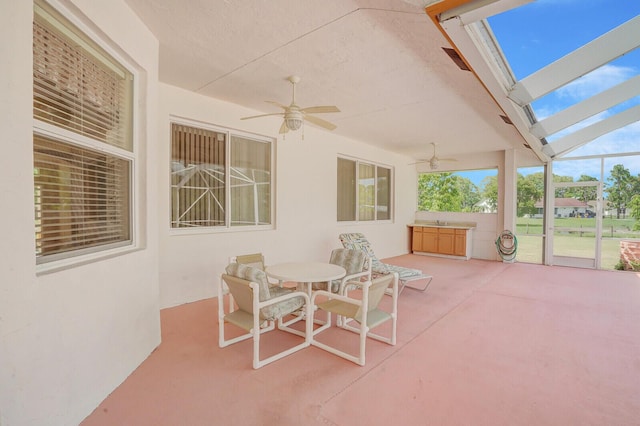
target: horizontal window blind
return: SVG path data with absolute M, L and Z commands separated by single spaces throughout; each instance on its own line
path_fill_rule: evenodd
M 231 219 L 231 226 L 243 226 L 266 225 L 271 223 L 271 143 L 231 135 L 231 142 L 230 201 Z
M 133 75 L 95 42 L 67 20 L 47 3 L 36 0 L 34 7 L 33 38 L 33 112 L 34 116 L 33 155 L 36 263 L 41 264 L 133 244 L 132 172 L 134 167 L 135 156 L 122 151 L 134 152 L 132 131 L 133 111 Z
M 337 168 L 337 222 L 352 221 L 357 222 L 391 220 L 392 216 L 392 198 L 393 182 L 392 169 L 358 160 L 354 160 L 338 157 Z
M 33 24 L 33 45 L 34 117 L 40 120 L 108 144 L 132 151 L 132 75 L 114 61 L 106 63 L 107 54 L 99 51 L 99 47 L 68 38 L 69 29 L 61 29 L 62 25 L 41 9 Z
M 338 158 L 337 163 L 337 221 L 356 221 L 356 216 L 356 161 L 340 158 Z
M 226 135 L 215 131 L 196 128 L 173 123 L 172 128 L 172 213 L 171 226 L 175 228 L 211 226 L 225 226 L 225 219 L 226 175 L 225 168 L 225 151 Z
M 128 242 L 131 238 L 129 210 L 130 162 L 101 152 L 97 152 L 44 138 L 39 136 L 34 136 L 34 169 L 36 236 L 36 252 L 38 263 L 42 263 L 41 257 L 117 243 Z

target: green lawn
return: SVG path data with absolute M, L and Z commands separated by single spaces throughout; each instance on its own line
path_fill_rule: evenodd
M 588 257 L 592 258 L 594 253 L 592 237 L 581 237 L 557 235 L 554 238 L 554 250 L 567 256 L 582 257 Z M 540 236 L 528 235 L 517 235 L 518 242 L 517 261 L 532 263 L 542 263 L 542 239 Z M 620 259 L 620 250 L 619 239 L 604 238 L 602 241 L 601 256 L 601 268 L 613 270 Z
M 595 244 L 594 238 L 595 218 L 557 218 L 554 222 L 554 252 L 560 255 L 593 258 Z M 640 231 L 633 231 L 635 219 L 626 219 L 604 218 L 603 223 L 603 236 L 601 250 L 601 269 L 614 269 L 620 258 L 620 239 L 640 238 Z M 542 263 L 542 219 L 526 218 L 517 218 L 516 233 L 518 240 L 518 250 L 516 260 L 531 263 Z
M 629 218 L 625 219 L 605 218 L 603 221 L 603 238 L 640 238 L 640 232 L 632 230 L 636 220 Z M 563 228 L 568 228 L 572 231 L 561 231 L 559 232 L 580 234 L 580 229 L 585 229 L 581 236 L 593 236 L 593 232 L 588 231 L 595 229 L 595 218 L 556 218 L 554 221 L 554 227 L 560 230 Z M 517 218 L 516 227 L 516 234 L 521 235 L 539 235 L 543 234 L 542 223 L 542 219 L 530 218 Z

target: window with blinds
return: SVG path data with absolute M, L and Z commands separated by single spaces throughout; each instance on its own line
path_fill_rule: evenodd
M 179 123 L 172 123 L 171 133 L 171 228 L 191 228 L 212 227 L 223 228 L 243 226 L 270 226 L 272 222 L 272 141 L 238 134 L 226 129 L 205 128 Z
M 36 252 L 37 263 L 44 263 L 131 244 L 132 238 L 132 219 L 131 192 L 133 162 L 132 111 L 133 75 L 76 28 L 44 3 L 35 3 L 34 8 L 33 39 L 34 187 Z
M 82 37 L 79 31 L 62 22 L 54 13 L 36 5 L 33 29 L 33 64 L 34 118 L 50 124 L 110 145 L 132 151 L 131 122 L 132 75 L 94 43 Z
M 392 216 L 392 172 L 390 168 L 358 160 L 343 158 L 338 158 L 337 167 L 337 221 L 374 221 L 391 220 Z

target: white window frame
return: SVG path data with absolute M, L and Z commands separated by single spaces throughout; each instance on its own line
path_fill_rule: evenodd
M 49 273 L 103 260 L 135 251 L 140 249 L 139 232 L 139 208 L 136 190 L 140 172 L 137 166 L 139 159 L 137 137 L 138 110 L 140 85 L 139 71 L 129 62 L 125 59 L 118 49 L 103 39 L 80 19 L 59 3 L 54 0 L 45 3 L 34 2 L 34 20 L 35 18 L 35 8 L 47 5 L 81 32 L 83 36 L 90 40 L 102 49 L 131 74 L 132 78 L 131 107 L 131 150 L 124 149 L 74 132 L 43 121 L 33 117 L 33 136 L 40 136 L 70 145 L 120 158 L 129 162 L 129 216 L 130 232 L 128 240 L 88 248 L 80 249 L 65 253 L 51 255 L 40 262 L 35 261 L 37 275 Z
M 171 116 L 169 122 L 169 153 L 170 163 L 172 158 L 171 147 L 172 143 L 171 128 L 173 124 L 181 125 L 214 132 L 225 134 L 225 185 L 224 226 L 172 227 L 173 201 L 172 195 L 173 185 L 169 182 L 169 207 L 168 212 L 169 216 L 167 220 L 170 235 L 201 234 L 235 232 L 240 232 L 275 229 L 276 219 L 276 145 L 276 139 L 267 136 L 244 131 L 177 116 Z M 231 136 L 234 136 L 270 144 L 270 201 L 269 206 L 271 219 L 269 224 L 249 225 L 240 226 L 231 224 L 231 187 L 230 183 L 231 171 Z M 171 163 L 167 166 L 171 169 Z
M 343 160 L 355 162 L 355 179 L 356 183 L 355 200 L 355 220 L 338 220 L 337 215 L 338 205 L 336 204 L 336 221 L 340 224 L 354 224 L 393 223 L 395 214 L 395 171 L 394 167 L 387 164 L 377 162 L 343 155 L 338 155 L 337 160 Z M 360 200 L 358 188 L 359 183 L 359 170 L 361 164 L 373 166 L 375 171 L 374 176 L 375 187 L 374 192 L 375 196 L 374 209 L 374 219 L 370 220 L 360 220 L 359 216 L 360 206 Z M 388 207 L 390 210 L 388 219 L 378 219 L 378 193 L 377 186 L 378 176 L 377 172 L 379 167 L 389 170 L 389 176 L 391 181 L 389 187 L 389 203 Z M 340 184 L 337 174 L 338 172 L 336 169 L 336 183 Z M 338 198 L 336 195 L 336 203 L 338 203 Z

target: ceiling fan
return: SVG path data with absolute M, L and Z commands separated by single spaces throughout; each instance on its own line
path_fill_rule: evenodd
M 298 130 L 303 125 L 303 120 L 328 130 L 334 130 L 336 125 L 312 115 L 318 113 L 330 113 L 341 112 L 336 106 L 316 106 L 301 108 L 295 103 L 295 90 L 296 84 L 300 81 L 300 77 L 294 75 L 286 78 L 292 85 L 292 101 L 290 105 L 286 106 L 273 101 L 266 101 L 283 109 L 283 112 L 264 114 L 240 118 L 243 120 L 268 116 L 281 115 L 284 119 L 279 131 L 280 134 Z
M 411 163 L 413 164 L 417 164 L 424 163 L 428 162 L 432 171 L 438 169 L 441 161 L 457 161 L 456 159 L 450 158 L 439 158 L 436 153 L 436 143 L 432 142 L 431 143 L 433 146 L 433 156 L 429 159 L 423 159 L 419 160 L 415 163 Z

